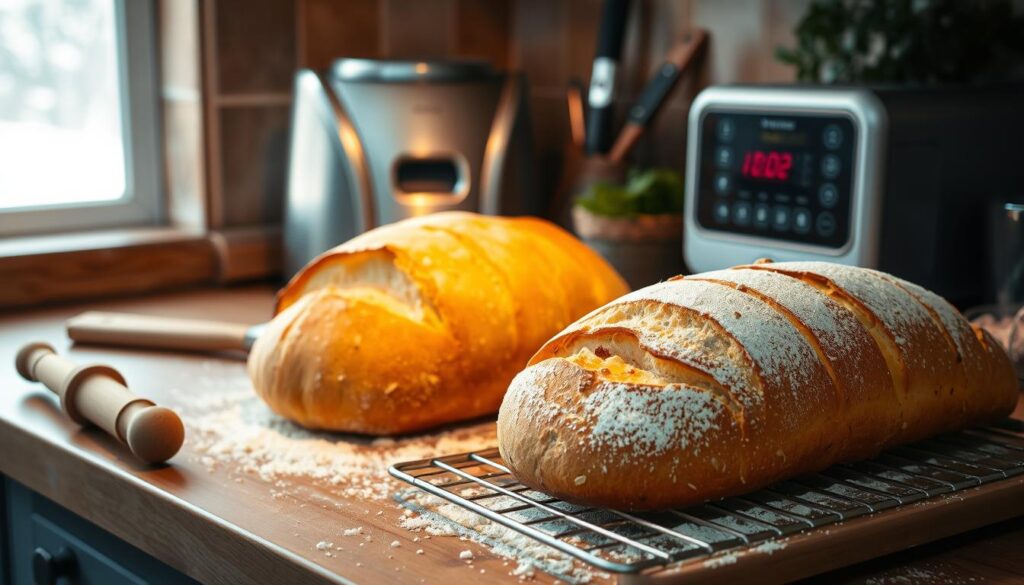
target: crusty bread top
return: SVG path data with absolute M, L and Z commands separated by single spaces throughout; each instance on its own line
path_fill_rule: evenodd
M 346 290 L 370 290 L 382 297 L 396 300 L 388 306 L 412 313 L 415 319 L 440 321 L 456 339 L 462 351 L 485 352 L 489 360 L 477 360 L 481 375 L 493 366 L 495 352 L 521 366 L 545 340 L 577 318 L 583 310 L 592 309 L 629 291 L 624 281 L 598 254 L 563 230 L 546 221 L 531 217 L 490 217 L 467 212 L 443 212 L 401 221 L 366 232 L 316 258 L 279 292 L 276 312 L 281 312 L 303 295 L 327 287 Z
M 564 231 L 540 219 L 483 216 L 466 212 L 445 212 L 406 220 L 371 230 L 321 255 L 296 275 L 278 295 L 277 315 L 250 352 L 249 371 L 257 392 L 278 412 L 308 427 L 379 434 L 408 432 L 495 412 L 510 380 L 548 338 L 586 312 L 628 291 L 625 283 L 601 257 Z
M 868 457 L 887 447 L 1007 414 L 1016 400 L 1016 382 L 1005 353 L 938 296 L 915 285 L 877 271 L 818 262 L 764 263 L 673 279 L 635 291 L 589 313 L 546 343 L 511 385 L 499 414 L 499 447 L 517 477 L 531 487 L 583 503 L 640 509 L 689 503 L 742 491 L 798 473 L 821 469 L 837 461 Z

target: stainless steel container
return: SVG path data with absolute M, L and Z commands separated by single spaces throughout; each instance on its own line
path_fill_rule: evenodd
M 314 256 L 370 228 L 402 219 L 444 210 L 468 210 L 491 214 L 540 214 L 543 205 L 533 181 L 533 165 L 524 78 L 518 74 L 501 74 L 482 62 L 424 62 L 339 59 L 327 71 L 301 70 L 296 76 L 293 106 L 284 230 L 286 276 L 291 276 Z

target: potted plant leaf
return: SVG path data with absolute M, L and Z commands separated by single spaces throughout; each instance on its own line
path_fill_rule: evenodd
M 654 168 L 644 170 L 630 169 L 624 182 L 601 181 L 591 184 L 576 198 L 572 211 L 574 229 L 583 240 L 615 266 L 634 289 L 683 272 L 682 253 L 682 217 L 684 186 L 682 177 L 675 170 Z
M 795 67 L 798 80 L 815 83 L 896 83 L 922 85 L 1003 82 L 1010 78 L 1020 79 L 1022 73 L 1021 58 L 1024 54 L 1024 19 L 1009 0 L 813 0 L 794 30 L 795 47 L 779 47 L 776 51 L 777 60 Z

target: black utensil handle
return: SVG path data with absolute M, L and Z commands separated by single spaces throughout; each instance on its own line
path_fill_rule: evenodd
M 587 120 L 585 138 L 586 136 L 586 149 L 588 154 L 601 154 L 607 152 L 610 147 L 612 131 L 613 111 L 612 107 L 604 107 L 602 108 L 591 108 Z
M 628 116 L 629 123 L 645 126 L 664 103 L 667 95 L 673 88 L 680 74 L 680 69 L 670 63 L 665 63 L 659 69 L 657 73 L 646 86 L 636 102 L 630 109 Z
M 611 144 L 611 131 L 615 93 L 615 77 L 624 37 L 630 0 L 605 0 L 603 5 L 596 52 L 592 70 L 588 99 L 590 110 L 586 126 L 586 149 L 588 153 L 595 154 L 607 152 Z
M 627 17 L 630 4 L 630 0 L 605 0 L 602 10 L 602 15 L 599 28 L 597 49 L 595 58 L 603 57 L 618 61 L 620 57 L 625 33 Z

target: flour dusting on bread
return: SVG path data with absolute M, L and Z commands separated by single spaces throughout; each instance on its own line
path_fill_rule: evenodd
M 595 442 L 622 451 L 637 453 L 645 456 L 662 454 L 671 449 L 691 449 L 695 456 L 699 454 L 710 429 L 716 428 L 718 419 L 726 409 L 711 393 L 683 385 L 674 384 L 659 388 L 616 384 L 602 384 L 583 399 L 583 410 L 593 419 L 590 437 Z
M 513 382 L 503 402 L 498 419 L 499 449 L 516 478 L 527 486 L 576 503 L 642 510 L 681 506 L 753 490 L 779 480 L 823 469 L 837 462 L 871 457 L 886 447 L 997 418 L 1011 411 L 1016 401 L 1016 380 L 1007 357 L 979 337 L 948 303 L 932 293 L 879 272 L 824 263 L 798 262 L 750 266 L 674 279 L 636 291 L 590 313 L 547 342 Z
M 696 311 L 717 323 L 739 342 L 763 375 L 780 384 L 787 383 L 796 386 L 811 381 L 811 372 L 820 367 L 808 342 L 788 321 L 769 305 L 745 294 L 720 284 L 685 279 L 656 284 L 628 295 L 621 300 L 648 300 Z

